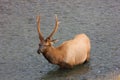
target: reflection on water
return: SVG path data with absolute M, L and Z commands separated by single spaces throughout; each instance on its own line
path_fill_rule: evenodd
M 81 75 L 88 73 L 90 70 L 90 63 L 84 63 L 86 64 L 75 66 L 74 68 L 70 69 L 62 69 L 58 68 L 58 69 L 54 71 L 50 71 L 40 79 L 45 80 L 57 80 L 58 78 L 61 79 L 67 79 L 70 80 L 68 79 L 72 77 L 72 80 L 75 80 L 77 77 L 78 74 L 80 78 L 80 74 Z M 75 78 L 74 76 L 75 74 Z M 74 77 L 74 78 L 73 79 L 73 77 Z

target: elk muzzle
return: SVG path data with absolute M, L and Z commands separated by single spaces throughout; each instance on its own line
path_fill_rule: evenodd
M 41 53 L 39 49 L 38 48 L 37 52 L 39 55 Z

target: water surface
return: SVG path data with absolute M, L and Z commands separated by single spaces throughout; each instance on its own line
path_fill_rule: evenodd
M 120 1 L 118 0 L 0 0 L 0 79 L 3 80 L 59 80 L 119 80 L 120 78 Z M 37 51 L 39 41 L 37 32 L 36 27 L 36 15 L 40 15 L 39 14 L 41 15 L 41 29 L 45 37 L 50 33 L 54 26 L 55 21 L 54 18 L 54 14 L 58 14 L 58 18 L 61 23 L 58 32 L 53 37 L 59 39 L 59 41 L 60 42 L 56 43 L 56 47 L 64 41 L 74 37 L 77 34 L 81 33 L 85 33 L 90 37 L 92 49 L 91 50 L 91 57 L 90 62 L 77 66 L 72 69 L 59 69 L 59 67 L 55 65 L 53 65 L 47 62 L 47 61 L 42 55 L 38 55 L 36 51 Z

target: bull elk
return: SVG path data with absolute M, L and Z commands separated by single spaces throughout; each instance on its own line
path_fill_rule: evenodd
M 88 35 L 83 34 L 79 34 L 74 37 L 73 39 L 63 42 L 60 46 L 56 47 L 55 48 L 52 44 L 56 42 L 57 41 L 56 39 L 52 39 L 53 34 L 57 31 L 59 23 L 57 16 L 56 14 L 55 18 L 56 22 L 55 23 L 55 27 L 51 34 L 45 39 L 44 38 L 41 32 L 40 27 L 40 16 L 37 16 L 37 28 L 39 36 L 40 41 L 38 51 L 37 50 L 38 54 L 42 53 L 43 55 L 48 61 L 49 62 L 53 64 L 59 65 L 62 68 L 71 68 L 76 65 L 84 63 L 85 61 L 89 61 L 90 55 L 90 39 L 86 36 Z

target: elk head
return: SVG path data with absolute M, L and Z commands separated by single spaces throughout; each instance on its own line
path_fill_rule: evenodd
M 38 51 L 37 50 L 38 54 L 43 53 L 45 53 L 47 48 L 51 47 L 53 43 L 57 41 L 56 39 L 52 39 L 53 34 L 57 31 L 59 23 L 57 16 L 56 14 L 55 16 L 55 20 L 56 20 L 54 29 L 53 30 L 51 34 L 45 39 L 44 38 L 40 29 L 40 16 L 37 16 L 37 28 L 40 41 Z

